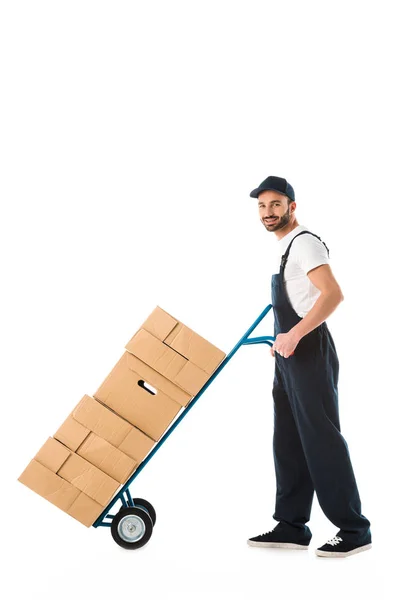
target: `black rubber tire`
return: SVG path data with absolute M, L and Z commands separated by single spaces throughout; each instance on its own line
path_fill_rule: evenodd
M 111 533 L 114 540 L 118 545 L 125 549 L 134 550 L 132 549 L 137 549 L 145 545 L 151 537 L 153 530 L 153 524 L 151 519 L 147 512 L 138 507 L 124 507 L 115 515 L 111 524 Z M 135 516 L 141 519 L 144 525 L 144 534 L 138 541 L 129 541 L 121 537 L 118 530 L 120 522 L 129 515 Z
M 154 528 L 156 521 L 156 512 L 152 504 L 148 501 L 142 498 L 132 498 L 133 501 L 136 507 L 140 508 L 144 510 L 149 514 L 152 520 L 153 526 Z M 121 506 L 119 510 L 122 510 L 126 507 L 122 506 Z
M 147 511 L 151 518 L 154 528 L 156 521 L 156 512 L 154 508 L 151 503 L 144 499 L 140 498 L 134 498 L 132 499 L 136 508 L 136 506 L 140 508 L 142 507 Z

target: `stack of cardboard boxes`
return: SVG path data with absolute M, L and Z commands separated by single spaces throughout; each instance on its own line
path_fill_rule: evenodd
M 93 524 L 119 489 L 124 484 L 163 435 L 180 412 L 201 389 L 226 356 L 222 351 L 157 306 L 140 328 L 125 346 L 126 350 L 93 396 L 84 395 L 54 435 L 48 439 L 20 476 L 18 480 L 88 527 Z

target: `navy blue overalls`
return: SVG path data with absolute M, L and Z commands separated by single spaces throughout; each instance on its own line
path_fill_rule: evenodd
M 339 363 L 334 342 L 325 321 L 301 339 L 292 356 L 286 359 L 275 351 L 275 369 L 273 386 L 274 418 L 273 451 L 277 485 L 275 511 L 272 518 L 294 527 L 300 537 L 311 537 L 310 529 L 305 524 L 309 521 L 314 492 L 316 492 L 321 509 L 330 521 L 339 528 L 341 537 L 349 541 L 371 543 L 370 521 L 361 514 L 361 503 L 346 441 L 340 431 L 338 400 L 338 383 Z M 284 284 L 284 270 L 292 244 L 298 235 L 309 234 L 319 237 L 308 231 L 303 231 L 292 239 L 282 258 L 279 273 L 272 275 L 271 294 L 274 313 L 274 336 L 287 332 L 302 320 L 291 306 Z

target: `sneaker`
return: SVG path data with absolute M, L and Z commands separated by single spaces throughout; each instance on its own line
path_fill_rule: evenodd
M 306 550 L 308 547 L 312 536 L 308 536 L 304 534 L 295 535 L 293 531 L 289 531 L 282 526 L 280 522 L 273 530 L 272 530 L 260 535 L 254 537 L 247 540 L 248 545 L 259 547 L 282 548 L 291 549 Z
M 372 547 L 372 543 L 362 544 L 353 543 L 345 540 L 337 534 L 331 540 L 327 541 L 324 545 L 319 548 L 315 550 L 316 556 L 326 557 L 343 558 L 369 549 Z

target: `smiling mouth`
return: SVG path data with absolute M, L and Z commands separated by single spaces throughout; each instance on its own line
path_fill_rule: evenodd
M 271 219 L 264 221 L 268 224 L 269 224 L 274 222 L 278 219 L 276 218 L 272 219 Z

